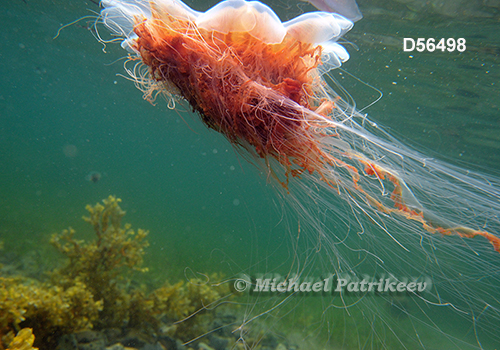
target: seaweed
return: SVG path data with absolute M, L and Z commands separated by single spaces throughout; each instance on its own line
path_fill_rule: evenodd
M 92 328 L 93 324 L 98 318 L 98 314 L 102 309 L 102 302 L 94 299 L 92 294 L 85 285 L 77 281 L 72 287 L 66 288 L 20 277 L 16 278 L 6 278 L 0 277 L 0 335 L 4 344 L 8 344 L 13 332 L 25 327 L 29 327 L 33 329 L 41 343 L 50 344 L 55 342 L 58 335 L 72 332 L 81 329 Z M 3 349 L 2 343 L 0 349 Z
M 82 218 L 90 224 L 96 238 L 89 242 L 77 239 L 75 230 L 69 228 L 52 235 L 50 242 L 67 260 L 65 265 L 49 272 L 50 280 L 43 282 L 21 276 L 0 278 L 0 350 L 4 349 L 16 339 L 17 349 L 30 349 L 33 343 L 41 349 L 52 349 L 56 347 L 61 336 L 90 329 L 100 330 L 108 328 L 127 330 L 133 329 L 153 337 L 159 334 L 167 334 L 186 341 L 206 332 L 214 315 L 209 312 L 213 305 L 231 295 L 227 285 L 217 286 L 209 284 L 210 279 L 220 279 L 216 274 L 206 281 L 192 278 L 188 283 L 167 284 L 150 292 L 136 287 L 132 289 L 131 271 L 148 272 L 147 267 L 143 267 L 145 250 L 149 244 L 147 240 L 148 230 L 133 230 L 130 224 L 121 225 L 125 213 L 119 205 L 121 199 L 111 196 L 94 206 L 86 205 L 89 216 Z M 14 338 L 16 331 L 21 338 Z
M 91 225 L 97 238 L 93 241 L 88 243 L 74 238 L 75 231 L 70 228 L 52 236 L 51 243 L 63 254 L 69 259 L 69 263 L 62 269 L 55 270 L 52 274 L 53 281 L 67 288 L 77 283 L 81 283 L 89 288 L 96 300 L 102 300 L 103 306 L 97 321 L 97 326 L 119 327 L 124 325 L 128 318 L 128 310 L 130 302 L 130 296 L 124 286 L 128 283 L 129 279 L 124 277 L 126 270 L 132 270 L 146 272 L 148 268 L 142 268 L 144 251 L 149 244 L 146 238 L 149 232 L 141 229 L 133 231 L 130 224 L 125 224 L 122 229 L 121 222 L 125 212 L 119 206 L 121 199 L 111 196 L 103 201 L 104 205 L 98 203 L 94 206 L 87 205 L 86 210 L 91 214 L 83 219 Z
M 170 335 L 178 338 L 185 342 L 188 342 L 200 335 L 209 332 L 211 324 L 214 318 L 214 313 L 210 312 L 218 306 L 224 301 L 232 296 L 227 284 L 211 284 L 210 281 L 217 280 L 221 278 L 218 274 L 213 274 L 205 280 L 198 278 L 191 278 L 187 284 L 181 281 L 173 285 L 167 283 L 162 287 L 155 290 L 144 300 L 149 303 L 150 307 L 148 314 L 152 315 L 158 320 L 164 320 L 166 324 L 170 326 L 167 331 Z M 144 321 L 144 317 L 140 317 Z
M 28 328 L 23 328 L 23 329 L 19 331 L 12 341 L 11 341 L 9 345 L 8 350 L 38 350 L 38 348 L 34 348 L 33 345 L 35 338 L 32 332 L 32 329 Z

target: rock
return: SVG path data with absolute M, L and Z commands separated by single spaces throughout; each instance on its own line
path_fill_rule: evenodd
M 102 333 L 94 331 L 89 330 L 66 335 L 63 336 L 59 339 L 57 349 L 60 350 L 105 350 L 107 341 L 106 336 Z
M 216 350 L 226 350 L 228 347 L 229 343 L 229 339 L 219 336 L 214 334 L 209 337 L 210 345 Z
M 123 332 L 122 331 L 121 329 L 117 328 L 107 328 L 101 331 L 106 336 L 107 340 L 107 344 L 114 344 L 119 343 Z
M 140 332 L 137 331 L 133 329 L 131 329 L 127 334 L 126 336 L 120 339 L 120 343 L 124 345 L 126 347 L 131 347 L 139 349 L 141 349 L 146 346 L 146 344 L 154 343 L 155 341 L 152 339 L 148 339 L 148 337 Z
M 287 350 L 287 348 L 283 343 L 279 343 L 277 347 L 276 346 L 276 350 Z
M 208 345 L 202 342 L 201 341 L 198 345 L 198 350 L 216 350 L 214 349 Z
M 104 334 L 100 332 L 88 330 L 87 331 L 83 331 L 75 333 L 73 333 L 74 337 L 78 344 L 85 344 L 97 342 L 103 342 L 104 344 L 108 341 L 107 340 Z
M 68 334 L 60 337 L 58 341 L 57 350 L 77 350 L 78 348 L 78 344 L 73 334 Z
M 186 349 L 180 341 L 166 335 L 163 335 L 158 337 L 158 341 L 162 344 L 165 350 L 181 350 Z
M 116 343 L 108 347 L 106 347 L 106 350 L 124 350 L 126 349 L 123 345 L 119 343 Z
M 75 338 L 78 344 L 78 350 L 105 350 L 107 340 L 104 334 L 99 332 L 93 331 L 81 331 L 83 332 L 74 333 Z
M 139 349 L 142 350 L 164 350 L 163 346 L 158 342 L 157 342 L 153 344 L 147 343 L 141 348 Z

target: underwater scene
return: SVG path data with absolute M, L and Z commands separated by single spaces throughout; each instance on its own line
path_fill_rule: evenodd
M 13 0 L 2 3 L 0 62 L 0 349 L 279 350 L 324 349 L 500 349 L 500 1 L 496 0 L 289 0 L 247 1 L 187 0 Z

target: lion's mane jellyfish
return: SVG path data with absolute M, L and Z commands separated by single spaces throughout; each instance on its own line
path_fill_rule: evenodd
M 224 134 L 232 144 L 254 151 L 269 164 L 269 171 L 275 174 L 269 162 L 271 157 L 285 168 L 286 179 L 281 184 L 287 188 L 290 176 L 298 177 L 305 172 L 314 173 L 329 186 L 340 191 L 349 189 L 349 194 L 375 211 L 385 214 L 396 215 L 419 222 L 429 232 L 471 238 L 481 235 L 490 241 L 496 251 L 500 251 L 500 238 L 486 231 L 458 225 L 445 226 L 426 217 L 425 209 L 419 204 L 399 174 L 372 156 L 356 151 L 351 143 L 343 137 L 339 129 L 369 138 L 358 131 L 348 129 L 355 115 L 326 84 L 321 74 L 338 67 L 349 58 L 347 51 L 335 41 L 352 27 L 352 22 L 337 14 L 322 12 L 307 13 L 284 23 L 267 6 L 255 1 L 232 0 L 224 1 L 204 13 L 196 12 L 178 0 L 150 2 L 105 0 L 102 4 L 106 7 L 101 14 L 104 24 L 115 33 L 126 36 L 122 46 L 137 54 L 148 68 L 147 75 L 133 75 L 148 99 L 152 99 L 156 91 L 185 98 L 207 126 Z M 386 180 L 393 186 L 388 205 L 372 189 L 373 184 L 383 185 Z M 368 179 L 369 185 L 364 187 L 360 178 Z
M 153 101 L 160 92 L 173 104 L 176 99 L 185 100 L 208 127 L 221 133 L 234 145 L 247 151 L 280 185 L 282 195 L 291 201 L 299 213 L 302 227 L 309 226 L 308 251 L 325 252 L 323 257 L 336 275 L 354 271 L 354 267 L 368 273 L 389 273 L 399 278 L 412 275 L 428 276 L 433 282 L 433 289 L 425 295 L 415 295 L 414 308 L 398 306 L 410 321 L 402 336 L 390 326 L 391 332 L 400 343 L 406 343 L 410 332 L 414 343 L 429 346 L 420 334 L 427 327 L 456 347 L 474 341 L 480 348 L 482 335 L 498 340 L 499 305 L 500 193 L 497 180 L 428 158 L 396 141 L 334 91 L 337 84 L 327 75 L 350 57 L 338 40 L 354 25 L 351 21 L 335 13 L 319 12 L 306 13 L 283 23 L 269 7 L 257 1 L 226 0 L 204 12 L 195 11 L 179 0 L 103 0 L 100 21 L 116 36 L 123 38 L 122 47 L 130 52 L 126 69 L 148 100 Z M 454 333 L 442 329 L 431 307 L 445 313 L 451 311 L 468 325 L 467 331 Z M 333 308 L 348 308 L 346 298 L 340 297 Z M 371 330 L 380 344 L 387 344 L 373 324 Z M 366 300 L 358 295 L 359 304 L 376 302 Z M 369 322 L 376 322 L 378 318 L 365 316 Z M 382 325 L 389 325 L 380 315 Z

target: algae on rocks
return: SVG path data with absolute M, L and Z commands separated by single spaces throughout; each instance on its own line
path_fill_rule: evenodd
M 102 300 L 103 307 L 96 325 L 116 326 L 120 327 L 124 325 L 128 319 L 128 311 L 130 303 L 130 296 L 124 286 L 127 281 L 124 273 L 126 269 L 146 272 L 148 268 L 142 268 L 144 249 L 150 245 L 146 239 L 149 232 L 141 229 L 136 230 L 131 229 L 131 224 L 125 224 L 123 228 L 121 222 L 125 212 L 119 206 L 121 199 L 112 196 L 107 199 L 103 200 L 104 206 L 98 203 L 94 206 L 86 205 L 89 216 L 82 218 L 91 225 L 96 236 L 95 240 L 89 243 L 74 238 L 75 231 L 70 228 L 52 236 L 51 243 L 63 254 L 69 258 L 69 262 L 64 268 L 55 270 L 52 274 L 53 281 L 67 288 L 78 282 L 86 286 L 91 292 L 95 300 Z
M 91 329 L 99 330 L 119 329 L 123 332 L 134 330 L 153 338 L 163 334 L 187 341 L 208 332 L 214 317 L 213 308 L 231 296 L 228 286 L 209 283 L 213 279 L 219 280 L 221 276 L 213 275 L 205 280 L 195 278 L 186 283 L 167 284 L 151 292 L 141 287 L 132 288 L 130 271 L 147 272 L 147 268 L 143 267 L 144 250 L 149 244 L 147 240 L 148 231 L 132 229 L 130 224 L 121 225 L 125 212 L 119 207 L 120 199 L 111 196 L 94 206 L 87 205 L 88 216 L 83 219 L 92 226 L 96 238 L 89 242 L 77 239 L 72 227 L 52 235 L 51 244 L 68 259 L 64 266 L 49 272 L 50 280 L 43 282 L 23 276 L 7 277 L 0 276 L 0 350 L 5 349 L 15 338 L 15 334 L 22 329 L 33 328 L 33 333 L 26 331 L 20 334 L 28 340 L 22 346 L 33 345 L 43 350 L 55 348 L 63 335 Z

